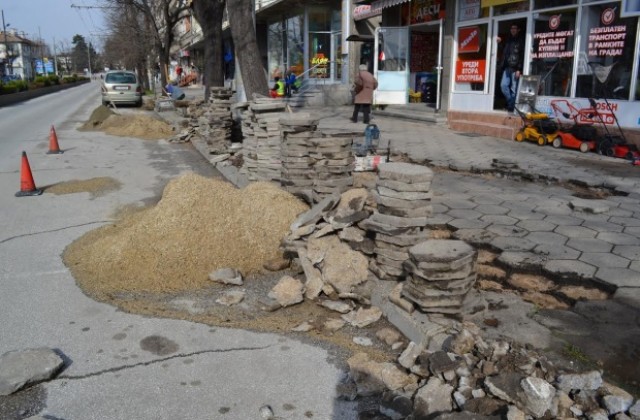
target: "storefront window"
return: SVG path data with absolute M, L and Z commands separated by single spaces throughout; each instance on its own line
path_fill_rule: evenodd
M 379 45 L 378 68 L 379 70 L 388 71 L 407 71 L 407 65 L 408 40 L 405 32 L 401 31 L 393 31 L 389 30 L 385 32 L 380 32 L 379 37 L 380 45 Z
M 331 33 L 309 33 L 310 48 L 309 51 L 310 55 L 309 60 L 310 67 L 314 68 L 310 73 L 310 77 L 319 78 L 330 78 L 331 44 Z
M 487 35 L 487 24 L 477 25 L 457 28 L 457 38 L 458 54 L 456 59 L 455 78 L 455 90 L 460 92 L 469 91 L 484 91 L 486 78 L 486 65 L 487 47 L 486 43 Z
M 636 50 L 637 18 L 620 18 L 620 2 L 583 6 L 581 31 L 582 39 L 579 54 L 576 97 L 587 97 L 628 100 L 630 96 L 630 82 L 632 78 L 633 62 Z
M 570 95 L 574 54 L 576 10 L 575 9 L 541 13 L 535 13 L 533 40 L 529 74 L 540 75 L 540 95 L 565 97 Z
M 290 69 L 296 74 L 300 74 L 304 72 L 304 36 L 303 32 L 304 28 L 304 20 L 302 15 L 301 15 L 286 19 L 286 25 L 287 29 L 286 33 L 287 53 L 289 69 Z
M 284 37 L 283 39 L 284 28 L 282 22 L 276 22 L 270 24 L 268 28 L 268 55 L 269 75 L 271 79 L 277 76 L 281 77 L 284 64 Z
M 328 32 L 341 30 L 341 13 L 339 5 L 338 3 L 333 9 L 329 7 L 309 7 L 309 30 L 313 32 L 319 32 L 326 31 Z

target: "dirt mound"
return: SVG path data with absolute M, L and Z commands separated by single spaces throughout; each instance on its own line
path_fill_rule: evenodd
M 112 110 L 107 107 L 103 105 L 99 105 L 92 113 L 89 119 L 79 130 L 97 130 L 106 119 L 115 114 Z
M 122 115 L 114 113 L 111 109 L 102 104 L 93 111 L 88 121 L 80 127 L 80 131 L 92 131 L 94 130 L 103 131 L 107 134 L 124 137 L 135 137 L 150 140 L 166 139 L 174 135 L 174 130 L 172 126 L 161 120 L 148 115 L 138 114 L 132 114 Z
M 174 134 L 173 129 L 170 125 L 165 122 L 149 116 L 141 115 L 112 115 L 100 124 L 100 129 L 106 133 L 112 135 L 126 137 L 135 137 L 143 139 L 153 140 L 169 138 Z
M 171 181 L 165 188 L 162 199 L 155 207 L 125 216 L 120 222 L 88 233 L 66 249 L 63 258 L 81 287 L 90 295 L 101 298 L 121 293 L 134 292 L 166 293 L 200 289 L 209 285 L 208 274 L 215 268 L 234 267 L 246 275 L 261 272 L 263 263 L 280 255 L 279 245 L 295 216 L 309 208 L 292 195 L 268 183 L 254 183 L 241 190 L 224 181 L 210 179 L 191 173 Z

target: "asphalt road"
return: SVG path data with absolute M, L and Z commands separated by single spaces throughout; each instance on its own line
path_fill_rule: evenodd
M 47 418 L 70 420 L 111 419 L 260 419 L 259 408 L 267 403 L 280 419 L 357 419 L 355 405 L 336 399 L 336 386 L 343 374 L 330 360 L 331 356 L 327 350 L 281 336 L 211 327 L 191 322 L 152 318 L 123 313 L 108 305 L 92 301 L 80 291 L 61 258 L 64 248 L 86 232 L 113 221 L 113 213 L 123 206 L 156 202 L 167 181 L 185 171 L 194 171 L 211 176 L 217 176 L 210 164 L 190 146 L 109 136 L 99 132 L 81 132 L 76 130 L 100 103 L 97 82 L 0 109 L 0 353 L 39 347 L 54 348 L 66 358 L 65 370 L 55 378 L 27 391 L 8 397 L 0 397 L 0 419 L 21 419 L 37 414 Z M 88 193 L 56 195 L 45 192 L 47 186 L 71 180 L 87 180 L 98 177 L 111 177 L 123 184 L 118 191 L 96 197 Z M 14 197 L 20 186 L 21 151 L 26 151 L 36 186 L 45 189 L 44 195 L 33 197 Z M 50 125 L 55 126 L 62 154 L 48 155 Z

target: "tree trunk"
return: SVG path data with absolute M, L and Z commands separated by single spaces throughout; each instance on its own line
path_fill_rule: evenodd
M 236 55 L 248 101 L 252 99 L 254 93 L 264 95 L 268 95 L 268 82 L 266 78 L 257 42 L 254 24 L 254 13 L 252 0 L 233 0 L 228 2 L 227 8 Z
M 204 66 L 201 70 L 203 77 L 205 88 L 204 97 L 207 102 L 210 95 L 210 88 L 213 86 L 224 86 L 224 64 L 222 58 L 223 44 L 222 37 L 223 39 L 222 23 L 225 0 L 195 0 L 192 4 L 193 15 L 202 28 L 204 44 Z

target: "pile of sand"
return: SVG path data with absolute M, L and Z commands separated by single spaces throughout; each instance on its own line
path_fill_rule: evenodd
M 128 215 L 119 223 L 90 232 L 69 246 L 63 256 L 66 265 L 70 268 L 79 284 L 88 294 L 102 298 L 128 292 L 173 292 L 198 289 L 209 285 L 208 274 L 214 269 L 232 267 L 240 270 L 245 275 L 261 272 L 264 262 L 281 255 L 279 245 L 296 216 L 309 208 L 305 204 L 290 194 L 269 183 L 254 183 L 240 190 L 225 181 L 210 179 L 191 173 L 173 180 L 166 186 L 161 200 L 155 207 Z
M 116 114 L 108 107 L 101 105 L 93 111 L 89 119 L 80 129 L 83 130 L 99 130 L 111 135 L 126 137 L 134 137 L 151 140 L 165 139 L 174 136 L 174 131 L 172 126 L 161 120 L 148 115 L 134 114 L 122 115 Z

